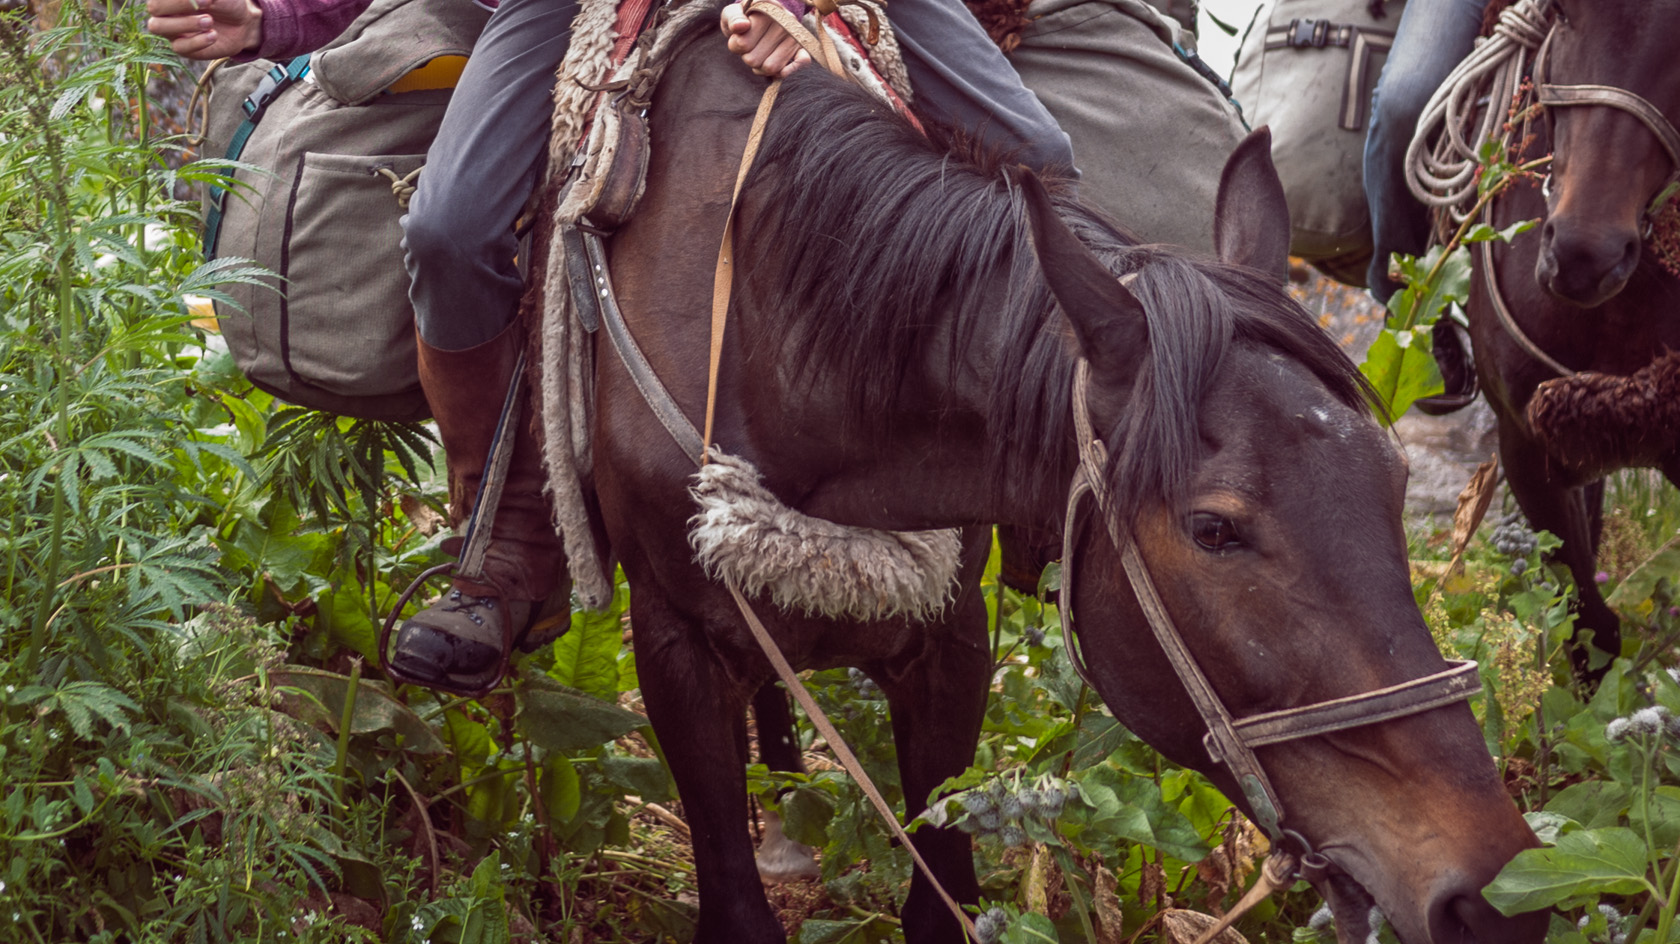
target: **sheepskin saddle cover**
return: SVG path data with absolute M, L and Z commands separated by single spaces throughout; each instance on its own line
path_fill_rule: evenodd
M 746 594 L 768 596 L 778 607 L 826 617 L 870 621 L 899 617 L 922 622 L 939 615 L 953 598 L 961 552 L 960 533 L 954 529 L 912 532 L 896 532 L 850 527 L 806 515 L 784 505 L 765 488 L 757 470 L 748 462 L 712 449 L 710 462 L 697 471 L 690 491 L 700 510 L 690 521 L 689 541 L 708 576 L 734 584 Z

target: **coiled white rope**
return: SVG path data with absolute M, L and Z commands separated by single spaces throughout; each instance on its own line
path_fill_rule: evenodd
M 1543 44 L 1551 26 L 1551 0 L 1521 0 L 1502 12 L 1492 36 L 1478 40 L 1475 49 L 1450 74 L 1427 103 L 1407 152 L 1405 170 L 1407 183 L 1412 194 L 1429 206 L 1450 208 L 1460 220 L 1476 199 L 1479 150 L 1483 142 L 1497 136 L 1504 141 L 1509 132 L 1500 133 L 1507 118 L 1506 104 L 1518 89 L 1533 52 Z

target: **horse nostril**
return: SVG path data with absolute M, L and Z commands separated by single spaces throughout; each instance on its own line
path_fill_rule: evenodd
M 1479 937 L 1473 929 L 1478 922 L 1475 903 L 1465 896 L 1459 895 L 1446 902 L 1439 915 L 1431 919 L 1431 944 L 1469 944 L 1489 939 Z
M 1454 892 L 1450 890 L 1431 903 L 1428 915 L 1429 944 L 1514 944 L 1518 942 L 1538 942 L 1543 938 L 1549 919 L 1546 912 L 1533 912 L 1507 917 L 1484 900 L 1477 889 Z

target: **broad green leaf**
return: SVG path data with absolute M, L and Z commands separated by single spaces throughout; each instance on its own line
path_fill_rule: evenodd
M 1588 780 L 1569 786 L 1550 799 L 1546 805 L 1546 812 L 1563 816 L 1590 829 L 1614 826 L 1618 824 L 1622 813 L 1628 810 L 1632 795 L 1628 787 L 1614 782 L 1602 780 Z
M 456 758 L 464 767 L 464 776 L 471 777 L 482 767 L 496 747 L 486 726 L 467 717 L 458 710 L 451 708 L 444 713 L 443 724 L 443 737 L 449 744 Z
M 883 944 L 892 939 L 894 926 L 880 916 L 873 915 L 862 919 L 839 921 L 810 918 L 801 925 L 797 939 L 798 944 Z
M 548 672 L 559 683 L 607 701 L 615 700 L 619 692 L 620 671 L 618 661 L 624 630 L 622 622 L 623 607 L 619 605 L 622 592 L 615 596 L 614 605 L 605 612 L 577 611 L 571 615 L 570 628 L 554 643 L 552 668 Z
M 572 753 L 594 747 L 623 736 L 647 723 L 647 718 L 584 694 L 533 678 L 523 686 L 520 710 L 516 723 L 519 731 L 540 747 L 553 751 Z
M 1466 234 L 1462 240 L 1466 243 L 1475 243 L 1491 241 L 1496 239 L 1508 243 L 1517 236 L 1534 228 L 1540 221 L 1536 219 L 1517 221 L 1501 231 L 1486 223 L 1475 224 Z
M 1390 417 L 1398 418 L 1418 399 L 1440 393 L 1445 387 L 1431 351 L 1429 335 L 1422 331 L 1395 331 L 1384 329 L 1377 335 L 1359 368 L 1376 391 Z
M 649 802 L 663 802 L 671 797 L 671 780 L 663 763 L 657 758 L 632 757 L 609 754 L 601 758 L 600 765 L 603 775 L 616 786 Z
M 835 814 L 837 800 L 828 792 L 815 786 L 799 786 L 783 795 L 780 801 L 783 833 L 789 838 L 807 845 L 820 848 L 828 842 L 828 827 Z
M 541 786 L 542 798 L 551 823 L 569 824 L 577 814 L 581 801 L 580 779 L 571 760 L 561 755 L 556 754 L 551 756 L 543 766 Z
M 1030 912 L 1022 915 L 1009 926 L 999 938 L 1001 944 L 1059 944 L 1059 937 L 1053 923 L 1044 915 Z
M 1097 812 L 1091 819 L 1091 829 L 1113 837 L 1141 843 L 1188 862 L 1197 862 L 1211 850 L 1183 813 L 1165 806 L 1156 783 L 1144 778 L 1129 777 L 1114 767 L 1104 765 L 1094 768 L 1075 778 L 1082 794 Z
M 509 944 L 511 938 L 508 911 L 504 904 L 504 887 L 502 878 L 499 852 L 492 852 L 475 867 L 470 880 L 471 891 L 477 900 L 462 922 L 460 944 Z
M 1483 891 L 1483 896 L 1506 916 L 1544 908 L 1584 896 L 1604 894 L 1634 894 L 1649 887 L 1645 879 L 1646 847 L 1642 839 L 1630 829 L 1618 827 L 1567 833 L 1560 837 L 1556 846 L 1521 851 Z
M 1629 826 L 1641 835 L 1645 835 L 1647 814 L 1649 818 L 1649 833 L 1656 848 L 1673 850 L 1680 841 L 1680 787 L 1662 784 L 1654 789 L 1644 810 L 1636 797 L 1628 807 Z
M 317 620 L 319 625 L 327 629 L 332 639 L 358 653 L 371 662 L 378 662 L 377 638 L 379 633 L 369 614 L 367 600 L 354 580 L 342 579 L 339 585 L 332 593 L 323 595 L 318 604 Z
M 367 734 L 390 731 L 401 736 L 406 749 L 423 754 L 441 754 L 446 752 L 446 746 L 434 730 L 407 705 L 393 697 L 380 682 L 364 678 L 359 680 L 352 718 L 351 730 L 353 734 Z M 295 689 L 307 694 L 313 704 L 308 707 L 292 702 L 288 711 L 312 721 L 322 721 L 335 730 L 341 721 L 350 679 L 344 675 L 305 666 L 287 665 L 272 672 L 270 678 L 277 686 Z
M 1642 606 L 1652 599 L 1656 593 L 1660 582 L 1666 579 L 1672 584 L 1680 584 L 1680 543 L 1670 542 L 1623 579 L 1606 601 L 1611 607 L 1629 619 L 1644 618 L 1649 614 L 1641 611 Z

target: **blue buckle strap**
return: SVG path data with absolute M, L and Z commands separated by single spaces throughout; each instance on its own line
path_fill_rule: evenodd
M 311 55 L 305 54 L 274 66 L 266 73 L 254 91 L 246 98 L 241 107 L 246 116 L 232 137 L 224 157 L 229 160 L 238 159 L 270 103 L 284 90 L 304 77 L 309 71 Z M 206 261 L 216 259 L 216 248 L 228 187 L 211 185 L 209 193 L 210 208 L 205 221 L 203 249 Z M 231 185 L 231 171 L 222 171 L 221 176 L 228 178 Z

